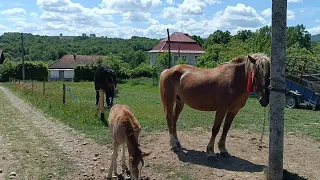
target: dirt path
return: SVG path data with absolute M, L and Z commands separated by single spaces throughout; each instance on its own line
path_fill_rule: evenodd
M 54 120 L 46 117 L 39 111 L 15 96 L 7 89 L 0 86 L 0 99 L 1 103 L 0 110 L 0 179 L 8 179 L 11 172 L 16 172 L 15 179 L 105 179 L 106 171 L 110 164 L 110 158 L 112 151 L 111 147 L 100 145 L 82 135 Z M 267 146 L 259 151 L 257 142 L 260 135 L 233 130 L 229 134 L 227 141 L 227 148 L 234 157 L 228 159 L 219 157 L 213 162 L 206 159 L 204 150 L 211 134 L 200 129 L 195 129 L 192 131 L 179 133 L 180 140 L 185 149 L 184 151 L 176 154 L 169 150 L 168 137 L 167 132 L 146 133 L 142 132 L 141 137 L 141 146 L 148 151 L 154 151 L 145 161 L 144 175 L 156 180 L 173 179 L 246 179 L 263 179 L 263 168 L 267 163 L 268 151 Z M 310 179 L 320 179 L 320 142 L 305 137 L 287 136 L 285 140 L 285 149 L 284 166 L 291 172 L 297 173 L 302 177 Z M 117 162 L 120 166 L 120 156 Z

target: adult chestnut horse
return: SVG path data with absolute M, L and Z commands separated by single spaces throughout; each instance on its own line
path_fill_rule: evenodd
M 244 107 L 249 96 L 253 89 L 259 94 L 261 106 L 266 107 L 269 103 L 269 91 L 268 87 L 270 83 L 270 71 L 271 59 L 264 54 L 258 53 L 245 56 L 234 57 L 231 62 L 221 64 L 214 68 L 208 69 L 203 69 L 197 68 L 187 65 L 177 65 L 169 69 L 164 70 L 160 76 L 159 84 L 161 100 L 165 112 L 170 136 L 170 145 L 175 152 L 180 150 L 181 146 L 177 136 L 176 124 L 179 116 L 185 104 L 194 109 L 202 111 L 216 111 L 214 124 L 212 130 L 212 135 L 207 147 L 207 157 L 215 156 L 214 149 L 214 145 L 216 136 L 219 131 L 222 122 L 225 117 L 225 121 L 222 134 L 218 144 L 221 155 L 226 156 L 230 156 L 225 146 L 226 137 L 233 120 L 241 108 Z

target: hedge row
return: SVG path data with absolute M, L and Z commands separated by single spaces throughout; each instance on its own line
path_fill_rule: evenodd
M 25 64 L 25 78 L 26 80 L 30 80 L 47 81 L 48 79 L 49 72 L 48 67 L 44 62 L 38 61 L 26 61 Z M 10 78 L 21 79 L 22 79 L 22 63 L 14 63 L 10 61 L 5 61 L 0 71 L 0 81 L 4 82 L 8 82 Z
M 133 69 L 131 69 L 128 67 L 120 67 L 117 71 L 117 68 L 111 68 L 116 71 L 117 75 L 118 78 L 121 79 L 133 78 L 144 77 L 153 77 L 154 73 L 154 69 L 148 65 L 144 63 Z M 75 82 L 84 81 L 93 81 L 94 79 L 94 73 L 97 67 L 96 65 L 89 66 L 87 65 L 77 65 L 74 70 L 74 80 Z

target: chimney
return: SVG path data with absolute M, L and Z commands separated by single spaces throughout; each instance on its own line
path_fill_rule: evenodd
M 74 53 L 73 58 L 74 56 L 74 61 L 76 59 L 76 55 Z

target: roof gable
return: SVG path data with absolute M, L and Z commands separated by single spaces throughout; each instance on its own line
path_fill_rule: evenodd
M 57 61 L 53 63 L 49 66 L 49 69 L 73 69 L 74 67 L 74 66 L 82 64 L 85 65 L 91 65 L 96 63 L 99 57 L 103 57 L 102 56 L 86 55 L 66 55 Z
M 170 48 L 171 52 L 178 53 L 193 53 L 200 54 L 204 53 L 204 49 L 194 40 L 189 37 L 183 33 L 179 32 L 174 32 L 170 37 Z M 167 38 L 166 38 L 162 40 L 150 51 L 148 52 L 156 52 L 154 53 L 161 52 L 167 52 L 169 48 L 169 43 L 167 40 Z
M 181 32 L 175 32 L 171 35 L 170 36 L 170 42 L 189 42 L 196 43 L 196 41 L 190 38 L 188 35 Z M 161 42 L 167 42 L 168 40 L 168 38 L 166 38 L 160 41 Z

